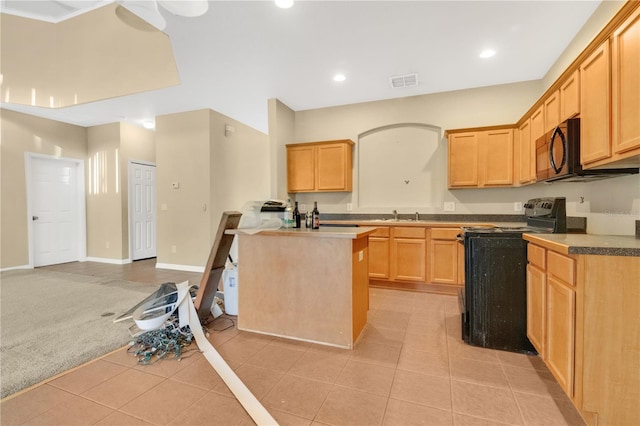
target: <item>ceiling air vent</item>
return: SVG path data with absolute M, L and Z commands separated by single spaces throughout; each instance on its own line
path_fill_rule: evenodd
M 410 87 L 417 86 L 419 83 L 418 78 L 418 74 L 407 74 L 409 75 L 398 76 L 394 76 L 390 77 L 390 82 L 392 87 L 395 88 Z

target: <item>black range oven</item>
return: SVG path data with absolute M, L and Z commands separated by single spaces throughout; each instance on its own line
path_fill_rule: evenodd
M 465 261 L 465 288 L 458 293 L 462 317 L 462 339 L 470 345 L 522 353 L 536 353 L 526 335 L 526 284 L 527 242 L 521 238 L 523 233 L 566 233 L 566 198 L 539 198 L 530 200 L 525 205 L 525 212 L 527 219 L 527 225 L 522 227 L 463 227 L 459 239 L 464 243 Z

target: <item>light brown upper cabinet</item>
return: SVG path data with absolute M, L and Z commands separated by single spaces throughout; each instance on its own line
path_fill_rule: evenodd
M 518 129 L 518 146 L 517 165 L 519 172 L 518 183 L 523 184 L 532 183 L 536 181 L 535 158 L 535 141 L 532 140 L 531 125 L 531 119 L 529 118 L 520 125 Z M 533 144 L 533 151 L 532 148 L 532 142 Z
M 580 87 L 579 70 L 576 69 L 561 85 L 559 90 L 560 100 L 560 112 L 559 123 L 563 122 L 579 114 L 580 112 Z
M 610 127 L 609 123 L 610 113 L 609 109 L 610 91 L 610 67 L 609 40 L 605 40 L 580 66 L 581 92 L 580 96 L 581 102 L 581 163 L 586 166 L 596 161 L 608 158 L 611 154 L 610 139 Z
M 479 182 L 478 177 L 478 144 L 479 136 L 478 132 L 454 134 L 449 135 L 448 154 L 448 175 L 449 187 L 477 187 Z
M 547 97 L 547 98 L 544 102 L 544 125 L 545 133 L 554 130 L 560 123 L 561 104 L 560 99 L 560 92 L 561 91 L 557 90 Z
M 640 156 L 640 8 L 636 10 L 612 35 L 612 123 L 613 154 L 626 158 L 633 155 Z
M 466 187 L 484 187 L 511 186 L 513 182 L 513 163 L 514 159 L 513 150 L 513 128 L 500 128 L 487 130 L 456 133 L 449 133 L 448 157 L 449 175 L 449 188 Z
M 531 114 L 531 139 L 533 147 L 532 150 L 532 154 L 535 158 L 535 144 L 536 140 L 545 134 L 544 115 L 544 104 L 542 104 Z
M 287 189 L 288 193 L 305 192 L 347 192 L 352 190 L 352 154 L 354 142 L 350 140 L 337 140 L 333 141 L 292 144 L 286 145 L 287 153 Z
M 585 168 L 607 166 L 614 164 L 627 167 L 640 165 L 640 8 L 636 10 L 616 28 L 609 39 L 605 40 L 580 66 L 581 90 L 581 162 Z

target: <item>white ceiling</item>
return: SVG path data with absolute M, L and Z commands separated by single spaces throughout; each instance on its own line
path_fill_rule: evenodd
M 160 8 L 167 21 L 165 32 L 171 38 L 181 82 L 178 86 L 60 109 L 51 109 L 3 103 L 3 108 L 83 126 L 89 126 L 122 121 L 137 123 L 162 114 L 210 108 L 267 133 L 267 100 L 276 97 L 295 111 L 500 84 L 541 79 L 598 6 L 600 0 L 574 1 L 297 1 L 291 9 L 278 9 L 272 1 L 212 1 L 206 15 L 196 18 L 177 17 Z M 61 10 L 51 1 L 3 1 L 1 5 L 3 13 L 15 13 L 11 8 L 26 4 L 30 10 L 22 9 L 21 15 L 54 21 L 63 19 L 74 11 L 68 8 L 59 17 L 52 17 Z M 420 84 L 416 87 L 392 89 L 388 77 L 418 72 Z M 484 48 L 493 48 L 497 53 L 492 59 L 481 59 L 478 55 Z M 346 81 L 338 83 L 331 79 L 337 71 L 346 74 Z M 34 15 L 41 10 L 48 18 Z

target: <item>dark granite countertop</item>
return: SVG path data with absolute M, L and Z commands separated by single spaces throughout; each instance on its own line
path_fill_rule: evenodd
M 528 241 L 565 254 L 590 255 L 629 256 L 640 256 L 640 238 L 633 236 L 625 236 L 582 234 L 524 234 L 523 238 Z

